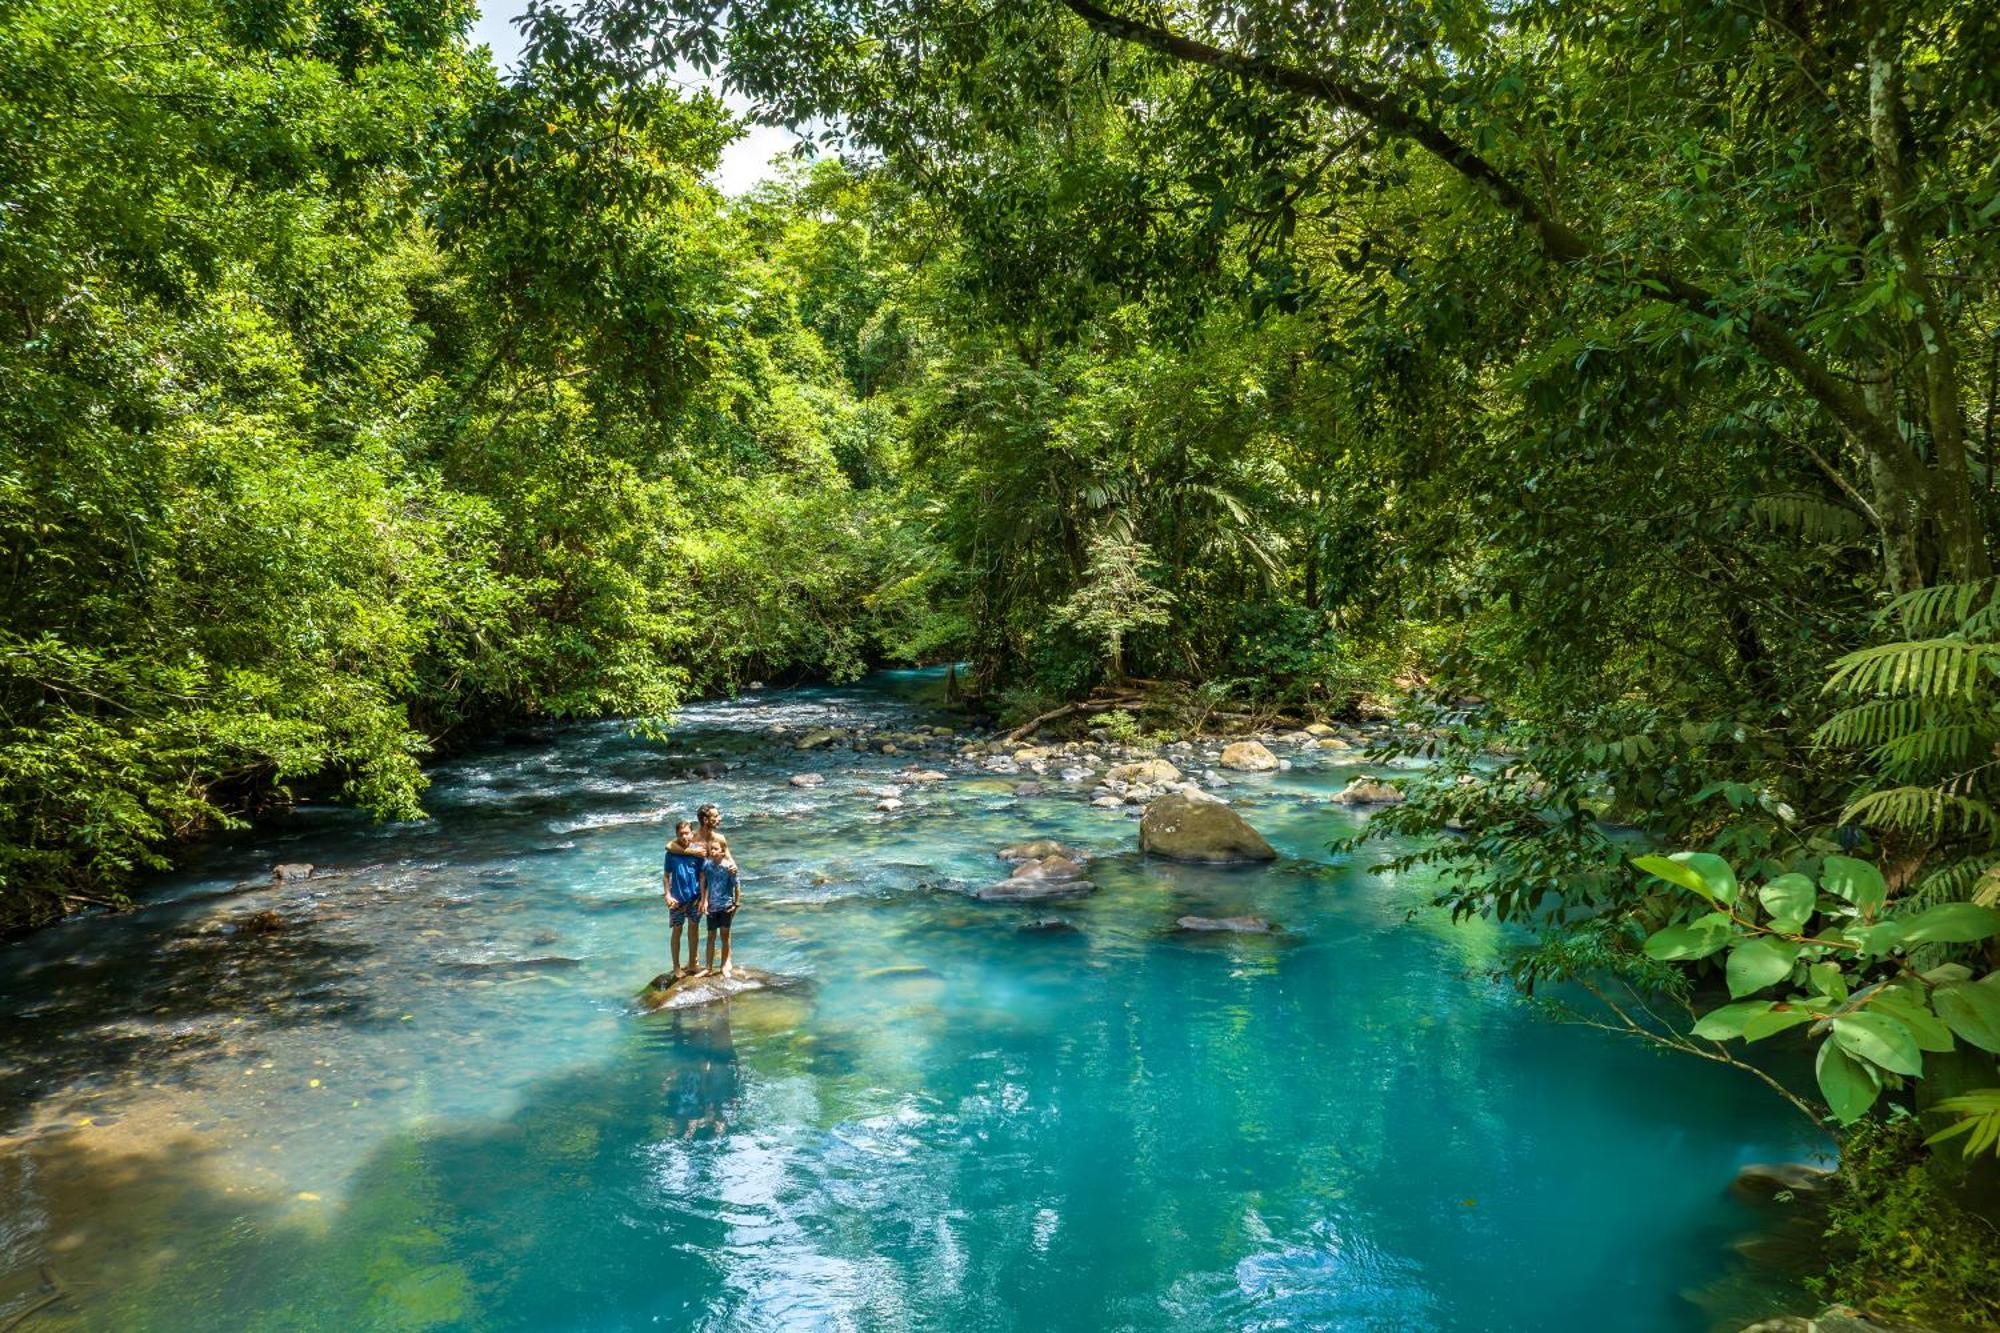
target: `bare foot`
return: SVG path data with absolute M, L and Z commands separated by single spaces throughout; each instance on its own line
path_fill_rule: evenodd
M 732 978 L 737 974 L 732 963 L 723 965 L 720 975 L 726 979 Z

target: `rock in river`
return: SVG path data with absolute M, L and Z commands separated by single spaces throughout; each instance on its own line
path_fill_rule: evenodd
M 1146 809 L 1140 828 L 1141 850 L 1181 861 L 1212 863 L 1261 862 L 1275 860 L 1277 853 L 1265 839 L 1228 805 L 1210 798 L 1195 798 L 1183 792 L 1163 796 Z
M 637 996 L 639 1004 L 649 1010 L 678 1009 L 707 1004 L 746 992 L 781 989 L 799 984 L 796 979 L 749 968 L 737 968 L 729 978 L 697 974 L 675 979 L 669 974 L 658 975 Z
M 1357 776 L 1339 793 L 1332 798 L 1336 802 L 1349 805 L 1386 804 L 1400 803 L 1406 799 L 1401 789 L 1388 783 L 1366 776 Z
M 1279 761 L 1266 746 L 1255 740 L 1233 742 L 1222 750 L 1219 761 L 1222 767 L 1239 771 L 1260 772 L 1275 770 L 1279 767 Z
M 1095 884 L 1082 878 L 1082 867 L 1078 862 L 1060 854 L 1052 854 L 1019 862 L 1009 878 L 980 890 L 975 896 L 983 902 L 1031 902 L 1060 900 L 1087 896 L 1097 890 Z
M 1176 926 L 1180 931 L 1255 934 L 1275 934 L 1280 928 L 1265 919 L 1253 916 L 1236 916 L 1221 918 L 1210 918 L 1192 915 L 1186 915 L 1177 919 Z
M 1162 785 L 1181 782 L 1182 772 L 1172 763 L 1159 759 L 1148 759 L 1114 766 L 1105 775 L 1108 780 L 1129 784 Z
M 1087 859 L 1087 853 L 1069 848 L 1054 839 L 1039 839 L 1025 843 L 1012 845 L 1002 849 L 998 854 L 999 859 L 1011 863 L 1043 860 L 1050 857 L 1060 857 L 1077 863 Z
M 789 778 L 789 785 L 798 788 L 811 788 L 821 786 L 825 781 L 824 775 L 816 773 L 802 773 L 794 775 Z

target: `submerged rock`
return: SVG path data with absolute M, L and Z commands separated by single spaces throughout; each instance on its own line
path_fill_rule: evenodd
M 1217 800 L 1176 793 L 1162 797 L 1146 809 L 1140 828 L 1140 850 L 1180 861 L 1220 864 L 1275 861 L 1277 854 L 1270 844 L 1232 808 Z
M 659 974 L 637 996 L 638 1003 L 647 1010 L 679 1009 L 708 1004 L 747 992 L 784 989 L 801 984 L 799 980 L 750 968 L 738 968 L 728 978 L 697 974 L 676 979 L 670 974 Z
M 1236 916 L 1221 918 L 1210 918 L 1192 915 L 1186 915 L 1177 919 L 1176 926 L 1180 931 L 1252 934 L 1266 934 L 1277 933 L 1281 928 L 1262 918 L 1253 916 Z
M 233 933 L 240 937 L 253 937 L 278 933 L 287 928 L 284 919 L 276 910 L 266 909 L 250 913 L 238 919 L 233 925 Z
M 282 863 L 273 866 L 272 879 L 280 883 L 306 879 L 311 876 L 315 868 L 312 863 Z
M 1924 1333 L 1924 1331 L 1905 1325 L 1880 1323 L 1852 1307 L 1836 1305 L 1827 1307 L 1811 1318 L 1789 1315 L 1763 1320 L 1744 1328 L 1740 1333 Z
M 1016 877 L 996 883 L 978 891 L 975 896 L 979 901 L 1009 903 L 1059 901 L 1086 897 L 1098 891 L 1095 882 L 1079 879 L 1054 880 Z
M 1089 858 L 1087 853 L 1070 848 L 1053 839 L 1039 839 L 1025 843 L 1011 845 L 1000 850 L 998 854 L 999 859 L 1011 863 L 1042 860 L 1051 857 L 1061 857 L 1074 862 L 1081 862 Z
M 1279 761 L 1266 746 L 1255 740 L 1233 742 L 1222 750 L 1218 761 L 1222 767 L 1239 771 L 1260 772 L 1275 770 L 1279 767 Z
M 686 772 L 688 777 L 711 780 L 724 777 L 728 771 L 725 762 L 718 760 L 705 760 L 689 766 Z
M 1050 854 L 1019 860 L 1009 878 L 979 891 L 975 896 L 982 901 L 1017 902 L 1056 900 L 1086 896 L 1096 891 L 1095 884 L 1082 878 L 1083 870 L 1079 861 L 1063 854 L 1059 844 L 1044 840 L 1028 847 L 1058 849 Z
M 1050 935 L 1060 935 L 1080 933 L 1074 924 L 1063 918 L 1038 918 L 1032 921 L 1022 923 L 1018 928 L 1023 933 Z
M 1829 1188 L 1834 1176 L 1833 1171 L 1801 1163 L 1755 1163 L 1740 1168 L 1731 1186 L 1733 1191 L 1743 1197 L 1759 1200 L 1769 1200 L 1782 1193 L 1797 1195 L 1817 1194 Z
M 1399 788 L 1388 783 L 1364 775 L 1355 777 L 1346 788 L 1332 798 L 1336 802 L 1348 805 L 1390 804 L 1401 803 L 1406 799 L 1405 793 Z
M 454 962 L 444 964 L 444 970 L 458 975 L 475 975 L 493 973 L 531 973 L 573 969 L 581 965 L 580 960 L 562 956 L 546 956 L 523 959 L 507 959 L 486 961 Z
M 799 750 L 812 750 L 832 745 L 839 736 L 834 732 L 823 728 L 808 731 L 795 742 L 795 748 Z

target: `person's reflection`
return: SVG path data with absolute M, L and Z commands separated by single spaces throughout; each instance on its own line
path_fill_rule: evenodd
M 727 1133 L 740 1087 L 740 1073 L 729 1022 L 729 1004 L 726 1000 L 677 1013 L 675 1026 L 679 1040 L 679 1058 L 666 1080 L 665 1102 L 673 1129 L 681 1138 L 692 1139 L 701 1136 L 720 1138 Z

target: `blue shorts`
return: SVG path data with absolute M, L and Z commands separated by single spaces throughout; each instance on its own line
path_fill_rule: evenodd
M 670 900 L 670 924 L 676 927 L 689 923 L 699 924 L 698 899 L 684 902 Z

